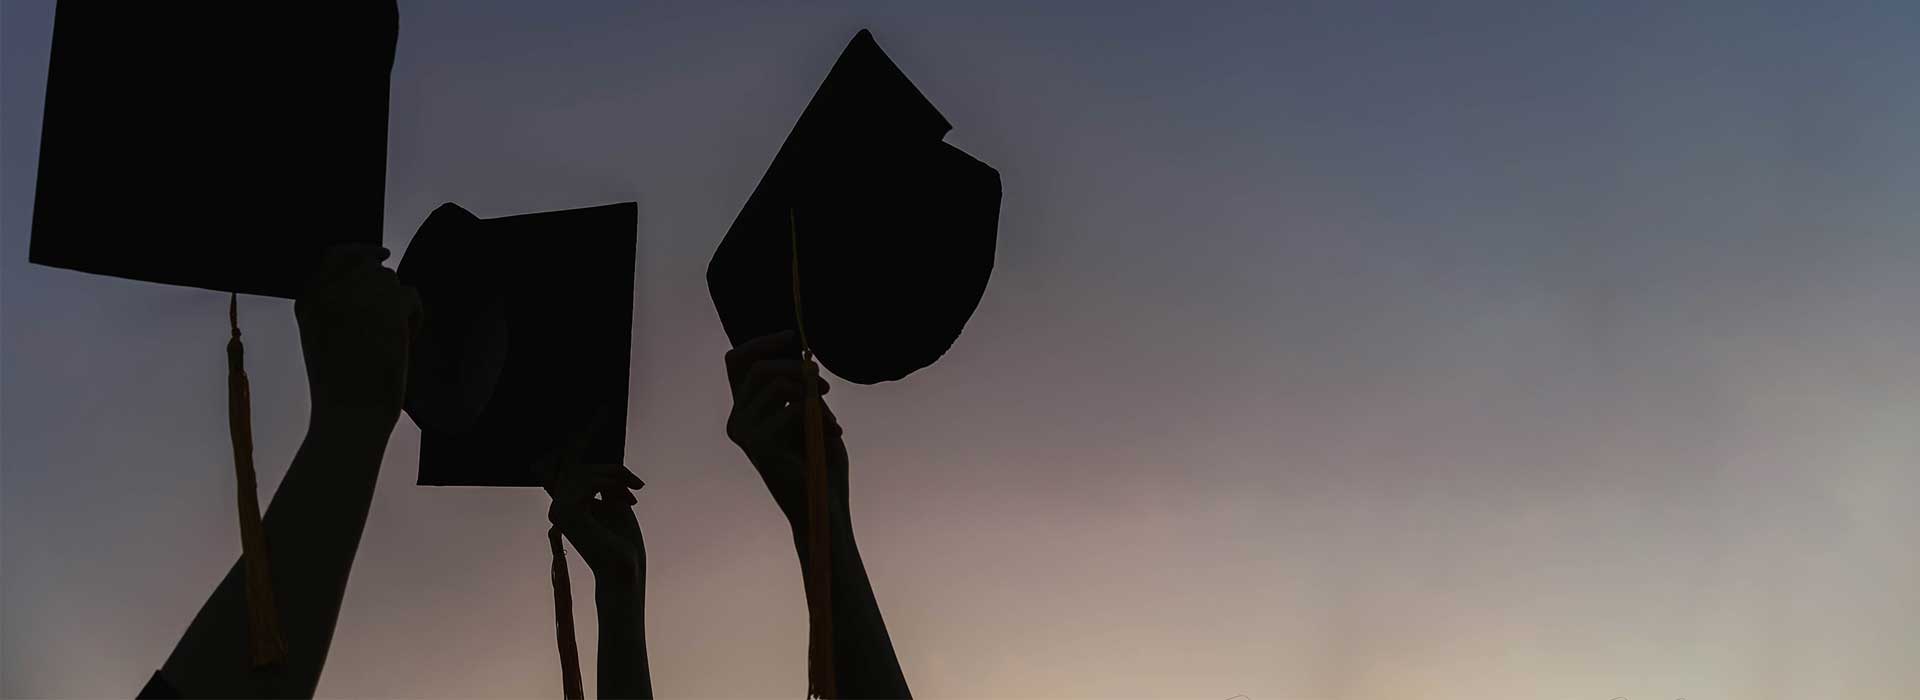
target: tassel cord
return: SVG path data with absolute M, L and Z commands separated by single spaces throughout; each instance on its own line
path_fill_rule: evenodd
M 230 296 L 229 315 L 231 334 L 227 347 L 229 378 L 229 423 L 234 456 L 239 524 L 242 542 L 249 630 L 249 654 L 251 662 L 256 668 L 274 665 L 285 659 L 287 651 L 280 630 L 268 563 L 267 543 L 261 516 L 254 460 L 250 412 L 250 386 L 244 367 L 244 348 L 237 319 L 237 293 Z
M 810 612 L 809 695 L 829 700 L 837 697 L 832 622 L 829 477 L 826 464 L 821 403 L 818 391 L 817 370 L 806 336 L 801 301 L 801 287 L 797 232 L 794 212 L 790 209 L 791 279 L 796 325 L 802 352 L 807 506 L 808 563 L 805 578 Z

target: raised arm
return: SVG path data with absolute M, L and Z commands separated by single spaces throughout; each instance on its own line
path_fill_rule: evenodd
M 630 489 L 640 489 L 643 483 L 622 465 L 562 465 L 556 472 L 556 480 L 549 490 L 553 498 L 548 517 L 572 545 L 593 573 L 599 633 L 597 687 L 600 698 L 653 698 L 645 637 L 645 551 L 640 529 L 632 509 L 636 501 Z
M 311 698 L 325 662 L 351 568 L 365 524 L 386 445 L 402 407 L 411 332 L 420 304 L 412 290 L 400 285 L 392 272 L 379 264 L 389 253 L 378 246 L 346 246 L 330 251 L 312 288 L 295 306 L 313 401 L 308 431 L 263 519 L 274 595 L 287 654 L 283 662 L 260 670 L 250 667 L 244 567 L 237 562 L 194 618 L 147 692 L 165 694 L 160 684 L 185 697 Z
M 808 561 L 802 390 L 804 377 L 796 336 L 789 332 L 751 340 L 726 354 L 726 364 L 734 401 L 726 432 L 752 462 L 789 523 L 804 574 Z M 831 576 L 833 651 L 836 685 L 842 698 L 908 698 L 910 692 L 891 643 L 855 540 L 850 516 L 847 454 L 838 423 L 823 404 L 831 498 Z M 828 389 L 823 379 L 818 390 L 823 396 Z

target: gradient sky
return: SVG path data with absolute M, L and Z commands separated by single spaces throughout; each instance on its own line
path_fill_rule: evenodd
M 392 89 L 385 240 L 397 257 L 432 207 L 452 200 L 484 217 L 633 200 L 641 207 L 627 461 L 648 483 L 638 505 L 650 555 L 649 636 L 661 696 L 796 697 L 803 690 L 806 608 L 786 528 L 750 467 L 724 437 L 723 334 L 704 291 L 704 263 L 841 47 L 865 26 L 956 126 L 948 140 L 1000 169 L 1005 186 L 996 274 L 967 331 L 943 361 L 899 383 L 834 391 L 854 459 L 854 509 L 862 547 L 910 682 L 926 698 L 1502 699 L 1920 698 L 1920 402 L 1920 11 L 1898 3 L 1702 2 L 951 3 L 405 2 Z M 53 1 L 4 0 L 0 188 L 0 695 L 128 698 L 157 666 L 237 552 L 224 400 L 225 295 L 29 266 L 26 257 Z M 395 431 L 320 693 L 332 697 L 551 697 L 558 690 L 541 492 L 413 487 L 419 433 L 406 418 Z M 308 404 L 290 302 L 243 299 L 262 488 L 275 488 L 304 430 Z M 287 192 L 288 209 L 326 206 L 324 193 Z

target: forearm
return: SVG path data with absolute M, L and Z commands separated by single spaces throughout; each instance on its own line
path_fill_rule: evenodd
M 848 510 L 844 503 L 836 503 L 832 509 L 831 560 L 832 617 L 836 678 L 839 694 L 845 698 L 909 698 L 910 692 L 892 645 L 853 533 Z M 807 565 L 809 547 L 804 523 L 795 523 L 794 539 L 804 572 Z
M 617 582 L 604 584 L 596 583 L 596 605 L 598 613 L 599 647 L 597 678 L 599 698 L 653 698 L 645 639 L 644 584 L 643 580 L 636 584 Z
M 246 600 L 243 563 L 236 563 L 203 606 L 162 668 L 165 678 L 188 697 L 311 697 L 323 666 L 369 509 L 393 421 L 337 419 L 317 407 L 314 421 L 263 518 L 276 611 L 288 654 L 281 666 L 252 670 L 247 654 Z

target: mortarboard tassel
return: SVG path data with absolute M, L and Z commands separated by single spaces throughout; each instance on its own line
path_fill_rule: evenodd
M 548 530 L 548 537 L 552 554 L 551 577 L 554 593 L 557 644 L 562 668 L 563 694 L 565 700 L 584 700 L 584 690 L 572 613 L 571 586 L 566 564 L 563 534 L 556 524 Z M 608 411 L 603 407 L 562 446 L 535 465 L 534 470 L 539 479 L 547 483 L 546 490 L 552 495 L 555 491 L 560 470 L 578 463 L 593 437 L 607 422 Z
M 802 352 L 805 441 L 807 466 L 808 532 L 809 549 L 806 591 L 810 611 L 809 696 L 831 700 L 837 697 L 833 645 L 831 601 L 830 508 L 821 405 L 817 385 L 818 371 L 807 343 L 802 314 L 797 235 L 794 214 L 790 209 L 790 232 L 792 239 L 791 275 L 796 322 Z
M 562 669 L 563 693 L 564 700 L 584 700 L 584 691 L 572 614 L 571 590 L 561 533 L 557 526 L 547 531 L 553 557 L 551 574 L 554 596 L 557 640 Z
M 234 453 L 239 515 L 245 573 L 251 662 L 255 668 L 277 663 L 286 656 L 286 647 L 279 628 L 268 565 L 267 547 L 257 494 L 257 484 L 252 455 L 249 382 L 244 369 L 244 350 L 237 322 L 237 293 L 230 297 L 229 311 L 231 334 L 227 347 L 229 375 L 229 408 L 230 432 Z

